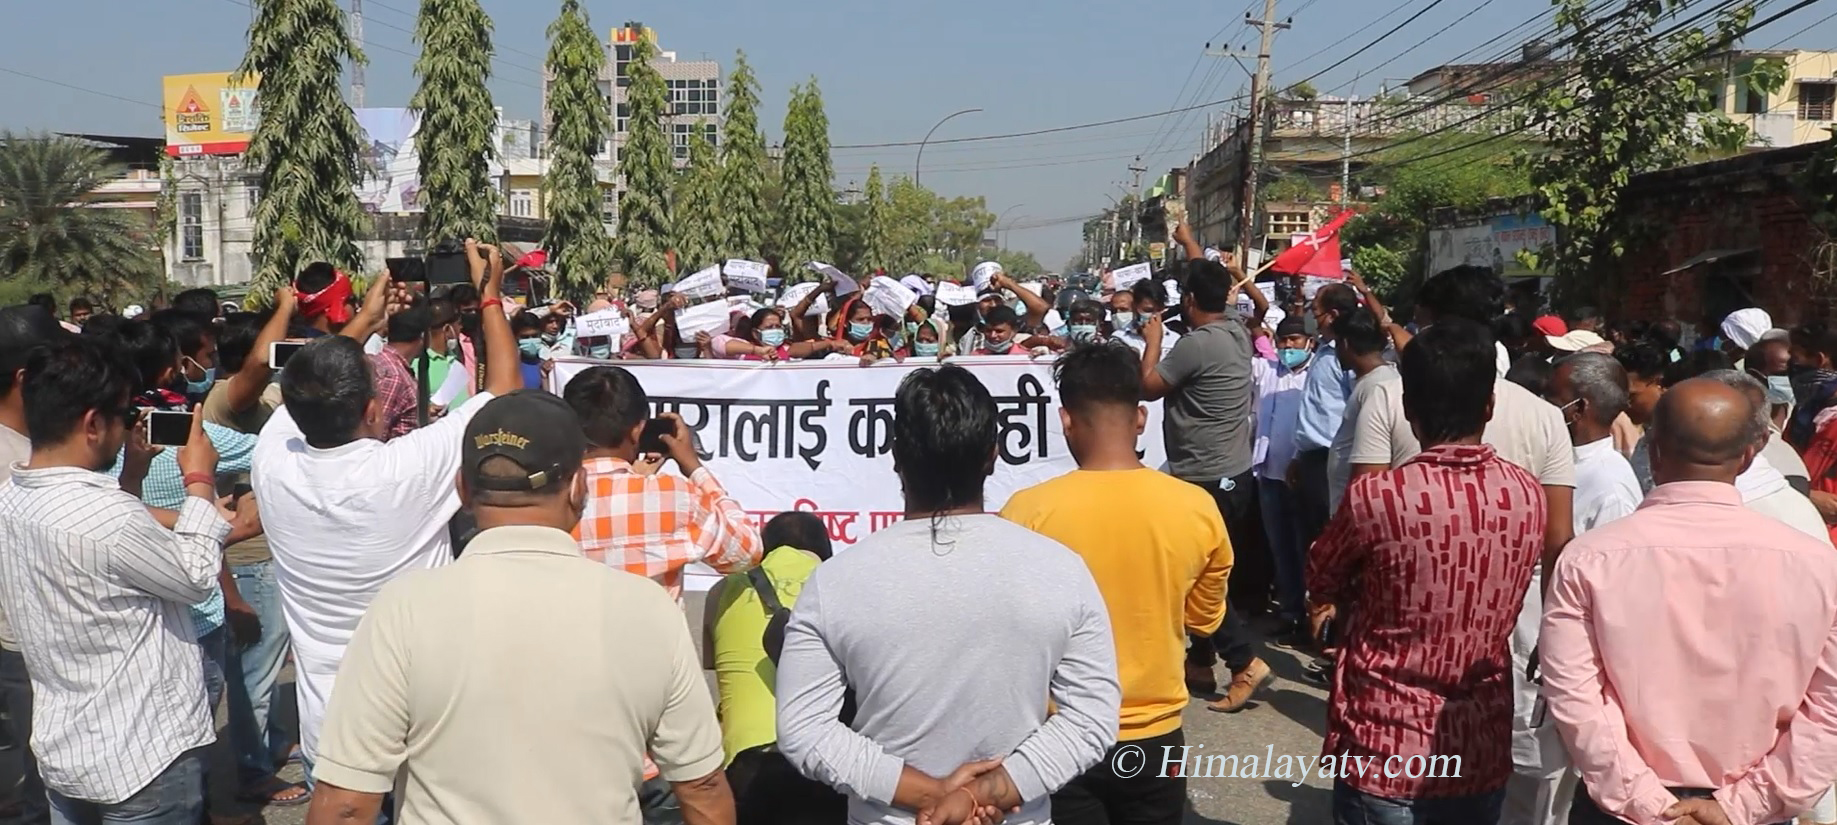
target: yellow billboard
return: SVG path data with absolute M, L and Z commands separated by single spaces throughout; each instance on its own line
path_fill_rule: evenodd
M 163 80 L 163 118 L 165 122 L 166 152 L 173 156 L 220 155 L 238 154 L 246 150 L 259 118 L 258 77 L 252 74 L 244 78 L 240 85 L 231 83 L 231 73 L 204 73 L 166 76 Z

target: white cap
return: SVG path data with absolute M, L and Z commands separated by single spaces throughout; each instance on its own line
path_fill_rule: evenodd
M 1730 313 L 1723 321 L 1720 328 L 1722 335 L 1733 345 L 1743 350 L 1751 348 L 1773 325 L 1771 317 L 1765 310 L 1758 308 L 1746 308 Z
M 144 308 L 139 304 L 127 306 L 123 312 L 122 317 L 129 319 L 135 318 L 145 313 Z
M 1589 330 L 1574 330 L 1563 336 L 1545 336 L 1546 340 L 1553 349 L 1562 352 L 1579 352 L 1585 349 L 1605 343 L 1604 339 L 1599 335 Z

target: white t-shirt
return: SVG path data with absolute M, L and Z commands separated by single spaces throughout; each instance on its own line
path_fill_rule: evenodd
M 1574 452 L 1561 413 L 1552 405 L 1518 385 L 1501 379 L 1495 379 L 1493 416 L 1484 430 L 1483 442 L 1495 448 L 1500 457 L 1530 472 L 1544 486 L 1575 487 L 1576 481 Z M 1358 412 L 1351 455 L 1351 464 L 1380 464 L 1388 462 L 1393 468 L 1422 452 L 1404 414 L 1401 380 L 1373 386 L 1373 395 Z
M 1764 455 L 1756 455 L 1748 469 L 1737 477 L 1735 484 L 1741 494 L 1744 505 L 1750 510 L 1773 518 L 1828 545 L 1830 541 L 1830 534 L 1822 518 L 1807 496 L 1792 488 L 1787 479 Z
M 1399 375 L 1394 365 L 1386 363 L 1357 379 L 1346 403 L 1344 418 L 1351 426 L 1342 425 L 1337 431 L 1329 452 L 1328 475 L 1329 514 L 1336 512 L 1350 481 L 1353 463 L 1384 464 L 1394 466 L 1409 457 L 1392 451 L 1415 443 L 1408 424 L 1400 415 L 1401 384 Z M 1363 411 L 1369 406 L 1375 406 L 1377 410 L 1388 411 L 1391 405 L 1381 402 L 1375 405 L 1372 400 L 1387 392 L 1396 393 L 1399 401 L 1395 421 L 1388 417 L 1366 416 Z M 1366 435 L 1367 461 L 1360 461 L 1355 458 L 1355 445 L 1361 428 L 1368 426 L 1379 429 Z M 1407 438 L 1400 442 L 1392 436 L 1398 426 Z M 1381 444 L 1385 448 L 1382 456 L 1371 455 Z
M 1631 514 L 1636 510 L 1643 499 L 1643 493 L 1629 461 L 1615 448 L 1613 439 L 1609 437 L 1574 448 L 1576 485 L 1573 501 L 1573 523 L 1575 534 L 1579 535 Z
M 1122 341 L 1136 351 L 1139 357 L 1144 353 L 1146 344 L 1138 329 L 1132 326 L 1123 330 L 1117 331 L 1112 337 L 1117 340 Z M 1180 338 L 1180 334 L 1170 329 L 1164 329 L 1161 351 L 1163 357 L 1170 353 Z
M 301 741 L 306 756 L 314 758 L 320 728 L 343 652 L 375 595 L 388 582 L 408 571 L 440 567 L 454 561 L 447 523 L 460 508 L 456 485 L 465 426 L 491 396 L 482 392 L 432 424 L 385 443 L 366 438 L 330 450 L 309 447 L 286 407 L 277 408 L 260 435 L 254 454 L 251 485 L 258 500 L 295 655 Z

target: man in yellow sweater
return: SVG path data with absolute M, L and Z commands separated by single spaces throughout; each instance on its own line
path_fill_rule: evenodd
M 1159 777 L 1165 748 L 1185 745 L 1180 716 L 1188 700 L 1183 667 L 1187 634 L 1208 638 L 1224 619 L 1225 587 L 1233 562 L 1232 546 L 1216 504 L 1202 489 L 1142 465 L 1135 448 L 1146 421 L 1138 357 L 1129 347 L 1114 342 L 1077 347 L 1059 358 L 1055 368 L 1065 440 L 1080 469 L 1013 495 L 1001 516 L 1064 544 L 1085 559 L 1108 607 L 1114 635 L 1122 695 L 1119 742 L 1103 760 L 1052 795 L 1052 817 L 1058 825 L 1179 825 L 1186 799 L 1185 777 Z M 1147 762 L 1138 773 L 1121 778 L 1112 763 L 1120 748 L 1139 748 Z M 1130 520 L 1115 519 L 1117 512 L 1131 513 Z

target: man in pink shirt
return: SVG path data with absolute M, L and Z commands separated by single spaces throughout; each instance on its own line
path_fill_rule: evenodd
M 1734 479 L 1749 465 L 1762 438 L 1746 396 L 1718 382 L 1695 378 L 1672 387 L 1660 401 L 1647 434 L 1655 487 L 1634 514 L 1575 538 L 1559 559 L 1546 600 L 1540 650 L 1547 706 L 1586 789 L 1574 799 L 1571 825 L 1625 822 L 1753 825 L 1788 821 L 1819 798 L 1837 772 L 1837 561 L 1830 548 L 1781 522 L 1743 507 Z

